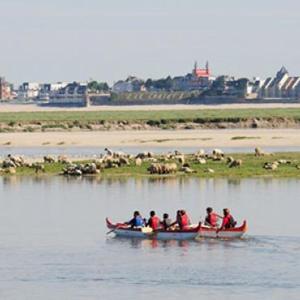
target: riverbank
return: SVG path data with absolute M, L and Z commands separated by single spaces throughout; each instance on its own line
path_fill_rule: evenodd
M 257 109 L 259 108 L 247 109 L 199 109 L 191 110 L 187 109 L 169 110 L 142 110 L 116 111 L 112 110 L 98 111 L 59 111 L 9 112 L 0 112 L 0 133 L 23 132 L 81 132 L 104 131 L 125 131 L 148 130 L 179 130 L 212 129 L 237 129 L 244 128 L 248 129 L 252 128 L 256 129 L 293 128 L 300 129 L 300 108 L 275 108 Z
M 37 164 L 34 164 L 25 158 L 23 166 L 16 167 L 12 173 L 7 169 L 1 168 L 1 175 L 36 175 L 41 176 L 62 174 L 71 164 L 81 166 L 81 169 L 85 165 L 90 167 L 93 164 L 97 165 L 97 172 L 92 173 L 95 175 L 88 174 L 85 176 L 110 177 L 147 177 L 151 178 L 184 176 L 217 178 L 222 177 L 245 178 L 250 177 L 287 177 L 296 178 L 300 177 L 300 152 L 288 152 L 286 153 L 278 153 L 266 154 L 263 156 L 255 156 L 254 153 L 238 153 L 225 155 L 224 159 L 217 159 L 209 154 L 204 155 L 201 161 L 196 154 L 184 155 L 184 162 L 182 162 L 182 156 L 170 156 L 166 159 L 167 155 L 154 155 L 149 159 L 145 158 L 137 164 L 136 159 L 132 156 L 125 162 L 119 165 L 115 160 L 111 163 L 104 162 L 100 157 L 95 159 L 75 160 L 72 161 L 68 159 L 68 163 L 64 162 L 58 162 L 57 158 L 54 158 L 55 162 L 47 163 L 41 161 Z M 176 164 L 177 168 L 174 173 L 160 175 L 155 173 L 151 175 L 148 168 L 154 163 L 159 165 L 172 164 Z M 238 163 L 235 165 L 230 165 L 233 160 Z
M 273 109 L 300 108 L 300 103 L 241 103 L 219 104 L 216 103 L 212 104 L 193 104 L 153 105 L 96 105 L 85 107 L 59 107 L 43 106 L 39 106 L 35 104 L 16 104 L 0 103 L 0 112 L 53 112 L 65 111 L 72 112 L 86 112 L 93 111 L 91 112 L 112 111 L 166 111 L 171 110 L 175 111 L 182 110 L 198 110 L 233 109 Z

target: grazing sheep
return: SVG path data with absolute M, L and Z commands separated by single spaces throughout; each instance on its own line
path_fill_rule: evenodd
M 224 159 L 224 157 L 219 155 L 213 155 L 212 158 L 213 161 L 223 161 Z
M 43 159 L 45 163 L 55 163 L 55 159 L 52 157 L 48 155 L 46 156 L 44 156 Z
M 128 165 L 126 166 L 130 165 L 129 159 L 128 159 L 124 157 L 121 157 L 118 159 L 119 163 L 120 166 L 124 165 Z
M 240 159 L 236 160 L 234 160 L 229 164 L 229 168 L 238 167 L 240 167 L 242 164 L 242 160 Z
M 71 163 L 67 157 L 68 156 L 63 155 L 59 155 L 58 158 L 58 163 L 66 164 L 70 164 Z
M 149 157 L 148 154 L 148 152 L 140 152 L 142 153 L 138 153 L 135 158 L 139 158 L 143 160 L 144 159 L 148 157 Z
M 113 156 L 113 152 L 114 153 L 111 149 L 107 148 L 105 148 L 104 151 L 106 151 L 108 156 Z
M 205 172 L 210 173 L 215 173 L 215 171 L 213 169 L 209 168 L 208 167 L 205 171 Z
M 17 172 L 15 167 L 8 167 L 10 168 L 6 168 L 5 167 L 4 172 L 11 175 L 17 174 L 15 173 Z
M 293 161 L 281 159 L 277 161 L 279 162 L 277 163 L 282 164 L 291 164 L 292 162 Z
M 135 161 L 135 165 L 137 166 L 141 166 L 142 164 L 142 159 L 140 158 L 136 158 Z
M 191 169 L 192 168 L 186 167 L 181 167 L 180 171 L 186 173 L 187 174 L 196 173 L 196 171 Z
M 234 158 L 230 156 L 228 157 L 227 158 L 226 164 L 227 162 L 227 164 L 231 164 L 234 160 Z
M 194 156 L 197 157 L 204 158 L 205 156 L 205 151 L 202 149 L 201 149 L 195 153 Z
M 170 163 L 168 164 L 164 164 L 162 165 L 163 173 L 166 174 L 175 173 L 177 171 L 177 167 L 176 163 Z
M 224 157 L 224 152 L 220 149 L 213 149 L 212 154 L 214 156 L 220 157 Z
M 180 156 L 184 154 L 177 150 L 174 151 L 175 156 Z
M 202 158 L 197 158 L 196 161 L 200 164 L 206 164 L 206 159 Z
M 150 173 L 151 174 L 166 174 L 175 173 L 177 170 L 177 165 L 175 163 L 167 164 L 152 163 L 148 169 L 147 169 Z
M 267 162 L 264 164 L 264 168 L 268 170 L 276 170 L 278 167 L 279 163 L 276 161 L 274 162 Z
M 270 155 L 270 153 L 264 152 L 261 148 L 257 147 L 255 149 L 255 156 L 259 157 L 260 156 L 266 156 Z
M 185 162 L 185 156 L 183 155 L 178 156 L 176 157 L 179 163 L 183 165 Z
M 39 163 L 33 163 L 31 167 L 34 169 L 36 174 L 40 172 L 45 172 L 45 168 L 43 164 Z

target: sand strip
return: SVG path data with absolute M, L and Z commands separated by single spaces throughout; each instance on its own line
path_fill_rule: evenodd
M 254 147 L 258 146 L 279 147 L 300 147 L 300 130 L 294 129 L 227 129 L 219 130 L 184 130 L 170 131 L 166 130 L 132 131 L 118 131 L 66 132 L 46 132 L 24 133 L 0 133 L 0 147 L 63 147 L 105 147 L 132 146 L 145 147 L 149 146 L 162 147 Z

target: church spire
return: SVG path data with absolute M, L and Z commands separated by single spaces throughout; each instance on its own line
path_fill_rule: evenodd
M 196 60 L 195 61 L 194 66 L 194 70 L 195 72 L 198 68 L 198 64 Z
M 206 70 L 208 73 L 209 69 L 209 62 L 207 60 L 206 65 Z

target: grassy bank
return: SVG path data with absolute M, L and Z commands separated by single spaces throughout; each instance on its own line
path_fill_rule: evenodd
M 144 162 L 141 166 L 137 166 L 133 163 L 129 166 L 101 170 L 101 174 L 92 176 L 111 177 L 152 177 L 180 176 L 193 177 L 198 177 L 203 178 L 207 177 L 211 178 L 228 177 L 240 178 L 261 177 L 289 177 L 300 178 L 300 169 L 296 168 L 300 165 L 300 153 L 296 152 L 291 153 L 276 153 L 269 156 L 256 157 L 252 154 L 231 154 L 236 159 L 242 159 L 242 166 L 233 168 L 229 168 L 225 161 L 217 161 L 207 160 L 207 163 L 202 165 L 195 162 L 191 156 L 186 156 L 186 161 L 195 172 L 196 173 L 188 174 L 179 171 L 175 174 L 167 175 L 150 175 L 147 169 L 151 164 L 148 162 Z M 45 175 L 57 175 L 61 172 L 65 165 L 58 163 L 51 164 L 45 164 Z M 280 164 L 276 170 L 267 170 L 263 168 L 264 163 L 277 161 L 279 160 L 286 160 L 290 162 L 286 164 Z M 35 175 L 35 170 L 27 167 L 22 167 L 17 169 L 17 175 Z M 207 172 L 208 168 L 214 170 L 214 173 Z
M 273 108 L 271 109 L 222 109 L 194 110 L 172 110 L 150 111 L 94 111 L 88 112 L 84 111 L 80 112 L 81 111 L 35 112 L 0 112 L 0 123 L 5 123 L 9 124 L 18 123 L 49 122 L 72 122 L 76 121 L 85 122 L 118 121 L 147 121 L 151 120 L 158 121 L 162 120 L 171 121 L 215 121 L 232 121 L 245 120 L 251 118 L 260 118 L 264 119 L 273 118 L 286 118 L 296 120 L 300 120 L 300 108 Z
M 144 110 L 136 111 L 65 111 L 25 112 L 0 112 L 0 132 L 23 132 L 86 130 L 122 130 L 141 129 L 155 128 L 164 129 L 185 129 L 208 128 L 299 128 L 300 124 L 300 108 L 282 108 L 260 109 L 234 109 L 180 110 L 168 110 L 148 111 Z

